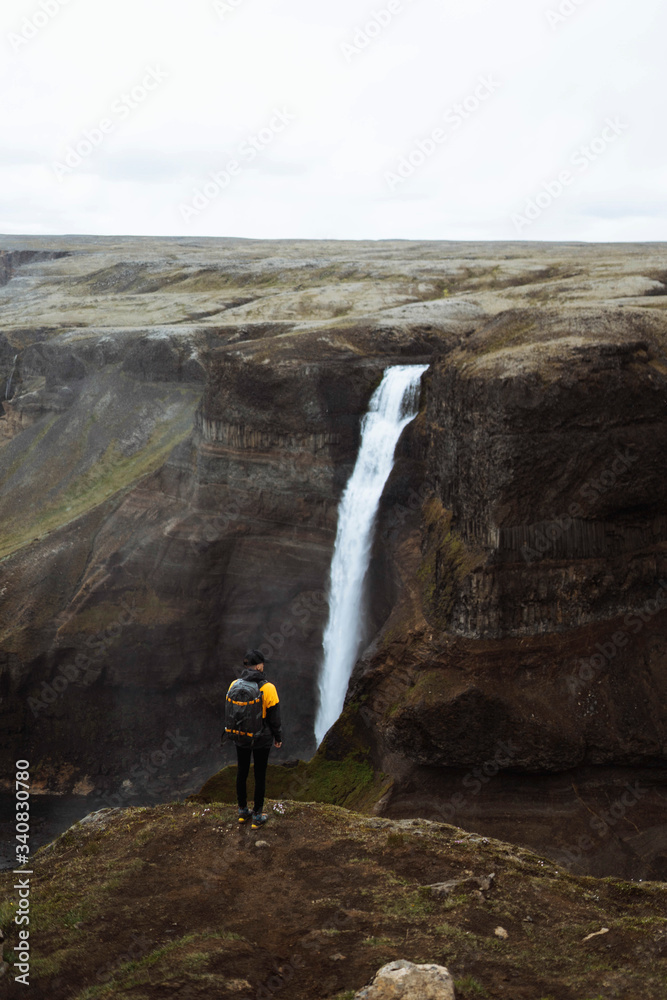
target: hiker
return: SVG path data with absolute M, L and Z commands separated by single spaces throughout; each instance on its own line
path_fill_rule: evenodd
M 247 650 L 243 663 L 245 668 L 237 680 L 232 682 L 228 691 L 228 698 L 233 685 L 241 681 L 255 682 L 259 686 L 262 708 L 260 733 L 256 735 L 229 730 L 226 723 L 225 733 L 236 744 L 238 768 L 237 775 L 237 794 L 240 824 L 252 818 L 252 829 L 257 829 L 267 821 L 268 816 L 262 812 L 269 755 L 272 744 L 279 750 L 282 745 L 281 717 L 278 694 L 275 686 L 264 678 L 264 657 L 260 650 Z M 247 794 L 246 785 L 252 756 L 254 765 L 254 807 L 251 812 L 247 807 Z

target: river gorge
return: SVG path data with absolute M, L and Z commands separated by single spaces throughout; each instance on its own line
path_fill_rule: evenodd
M 434 243 L 4 236 L 0 242 L 0 679 L 3 775 L 22 757 L 31 761 L 33 795 L 44 797 L 48 835 L 101 804 L 141 805 L 194 794 L 234 756 L 220 744 L 224 696 L 247 647 L 261 647 L 281 700 L 286 744 L 271 760 L 364 763 L 377 793 L 366 806 L 376 817 L 441 819 L 473 832 L 527 845 L 578 871 L 640 879 L 667 878 L 667 468 L 667 269 L 663 244 Z M 352 670 L 341 717 L 314 735 L 340 503 L 360 452 L 363 417 L 388 368 L 402 365 L 423 371 L 414 417 L 403 427 L 377 509 Z

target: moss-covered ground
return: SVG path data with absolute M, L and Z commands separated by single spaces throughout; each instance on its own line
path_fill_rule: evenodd
M 300 801 L 312 801 L 343 806 L 360 811 L 366 811 L 381 797 L 391 784 L 391 780 L 387 776 L 375 774 L 370 763 L 359 755 L 351 754 L 343 760 L 327 760 L 318 753 L 310 762 L 300 761 L 294 766 L 269 765 L 267 775 L 267 786 L 277 797 Z M 232 802 L 236 800 L 236 765 L 224 768 L 207 781 L 201 790 L 201 799 L 207 803 L 218 802 Z
M 275 799 L 267 802 L 270 820 L 259 832 L 239 825 L 233 804 L 188 802 L 107 812 L 105 828 L 77 825 L 32 859 L 30 927 L 31 965 L 30 990 L 14 982 L 11 966 L 5 980 L 8 998 L 31 995 L 57 1000 L 140 1000 L 278 997 L 300 1000 L 352 997 L 386 961 L 399 958 L 447 965 L 457 984 L 457 1000 L 612 1000 L 663 1000 L 667 992 L 667 885 L 576 877 L 526 850 L 424 820 L 394 821 L 369 817 L 335 806 Z M 0 918 L 5 935 L 4 958 L 11 963 L 16 940 L 14 875 L 0 873 Z M 452 878 L 495 875 L 488 892 L 466 883 L 448 895 L 435 895 L 429 886 Z

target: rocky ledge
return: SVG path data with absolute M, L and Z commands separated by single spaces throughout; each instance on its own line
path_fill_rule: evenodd
M 440 823 L 362 817 L 343 808 L 271 799 L 269 822 L 259 832 L 238 825 L 235 807 L 172 801 L 156 807 L 105 810 L 78 824 L 32 858 L 29 986 L 38 995 L 60 1000 L 118 996 L 210 998 L 290 996 L 291 1000 L 380 1000 L 379 984 L 398 985 L 385 966 L 411 971 L 408 964 L 446 967 L 428 977 L 428 985 L 450 990 L 457 1000 L 530 1000 L 620 997 L 662 1000 L 667 969 L 666 887 L 660 883 L 578 877 L 530 851 Z M 0 910 L 6 961 L 13 961 L 18 929 L 12 920 L 17 903 L 14 874 L 0 872 Z M 8 1000 L 26 995 L 9 968 L 3 978 Z M 446 993 L 420 994 L 441 1000 Z

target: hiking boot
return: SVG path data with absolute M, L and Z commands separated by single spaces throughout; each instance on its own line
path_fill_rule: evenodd
M 252 813 L 252 829 L 258 829 L 267 822 L 268 818 L 268 814 L 262 814 Z
M 249 808 L 238 809 L 238 822 L 243 823 L 247 822 L 253 815 L 253 814 Z

